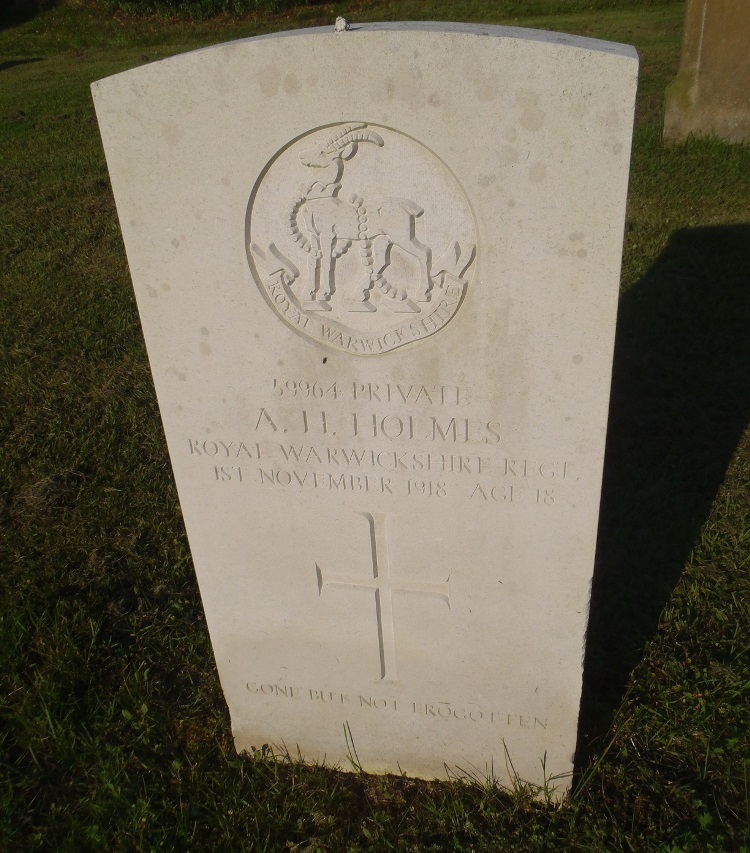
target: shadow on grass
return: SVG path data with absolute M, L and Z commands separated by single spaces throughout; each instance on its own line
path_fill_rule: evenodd
M 35 63 L 44 60 L 40 57 L 36 57 L 34 58 L 23 59 L 15 60 L 11 60 L 3 62 L 0 62 L 0 72 L 4 71 L 17 66 L 31 63 Z
M 58 0 L 0 0 L 0 30 L 7 29 L 20 25 L 32 19 L 38 14 L 54 7 L 58 4 Z
M 657 628 L 659 617 L 676 584 L 750 416 L 750 224 L 681 230 L 673 234 L 657 262 L 620 300 L 596 567 L 593 582 L 575 777 L 605 748 L 602 739 L 623 696 L 630 674 Z

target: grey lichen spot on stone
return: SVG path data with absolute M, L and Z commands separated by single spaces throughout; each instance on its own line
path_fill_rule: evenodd
M 571 115 L 575 118 L 579 119 L 583 117 L 586 112 L 586 106 L 583 101 L 579 101 L 573 105 L 570 111 Z
M 518 149 L 510 145 L 502 145 L 499 151 L 499 159 L 502 164 L 513 164 L 519 161 L 520 156 Z
M 494 100 L 497 96 L 500 89 L 500 84 L 497 75 L 479 72 L 475 74 L 473 79 L 474 89 L 477 99 L 482 102 L 488 102 Z
M 277 94 L 281 84 L 281 74 L 278 68 L 273 65 L 268 65 L 261 69 L 258 75 L 258 82 L 261 93 L 268 97 L 272 97 Z
M 544 124 L 545 114 L 538 105 L 539 97 L 537 93 L 525 90 L 517 92 L 516 103 L 520 110 L 519 120 L 522 127 L 527 130 L 532 131 L 538 131 Z
M 545 164 L 541 162 L 534 162 L 529 169 L 529 181 L 537 183 L 542 182 L 546 176 L 546 170 L 547 168 Z
M 168 121 L 163 123 L 162 128 L 162 135 L 165 141 L 170 148 L 174 148 L 178 145 L 184 134 L 184 132 L 174 121 Z
M 301 87 L 298 79 L 295 74 L 290 73 L 285 76 L 283 83 L 283 87 L 285 92 L 292 95 L 298 93 Z
M 230 91 L 231 87 L 230 81 L 222 68 L 218 67 L 213 70 L 212 76 L 213 84 L 218 94 L 226 95 Z
M 615 131 L 619 129 L 621 124 L 621 120 L 619 112 L 616 110 L 610 110 L 601 117 L 604 124 L 608 129 Z

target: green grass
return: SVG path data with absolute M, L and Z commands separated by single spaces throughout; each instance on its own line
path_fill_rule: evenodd
M 320 3 L 201 20 L 128 13 L 94 0 L 68 0 L 37 14 L 22 8 L 0 22 L 0 571 L 0 850 L 7 851 L 257 850 L 350 851 L 750 850 L 750 382 L 750 149 L 707 140 L 665 150 L 659 134 L 663 89 L 677 70 L 683 4 L 568 0 Z M 235 756 L 184 533 L 88 89 L 91 80 L 189 48 L 277 29 L 331 22 L 337 13 L 358 20 L 410 18 L 459 19 L 542 27 L 635 43 L 642 60 L 597 572 L 593 592 L 576 794 L 559 808 L 537 803 L 525 791 L 344 774 L 258 755 L 246 761 Z

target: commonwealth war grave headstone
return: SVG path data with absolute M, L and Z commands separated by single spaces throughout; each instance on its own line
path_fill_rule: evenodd
M 637 69 L 633 48 L 565 35 L 498 27 L 415 23 L 312 29 L 238 41 L 149 65 L 94 83 L 95 102 L 177 486 L 237 749 L 270 744 L 310 761 L 432 778 L 461 773 L 507 782 L 508 757 L 521 779 L 566 788 L 575 746 L 583 647 L 597 526 Z
M 729 142 L 744 142 L 750 138 L 750 9 L 746 0 L 687 0 L 682 51 L 679 73 L 666 90 L 664 133 L 666 141 L 682 143 L 692 134 L 699 136 L 715 135 Z

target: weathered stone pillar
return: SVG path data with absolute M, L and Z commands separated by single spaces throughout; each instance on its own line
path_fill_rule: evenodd
M 746 0 L 687 0 L 681 60 L 678 75 L 666 89 L 664 138 L 667 143 L 681 143 L 691 134 L 699 136 L 715 135 L 730 142 L 740 142 L 750 139 L 750 2 Z

